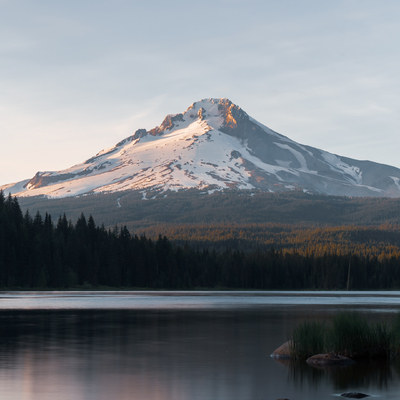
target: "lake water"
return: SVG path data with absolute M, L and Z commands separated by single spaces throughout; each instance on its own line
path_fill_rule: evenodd
M 0 292 L 0 399 L 41 400 L 131 399 L 140 400 L 263 400 L 285 398 L 293 400 L 334 399 L 343 392 L 359 391 L 384 399 L 398 399 L 400 395 L 400 362 L 362 364 L 343 368 L 316 369 L 304 363 L 294 364 L 276 361 L 269 356 L 273 350 L 287 340 L 287 336 L 293 326 L 307 319 L 329 319 L 340 310 L 359 310 L 372 320 L 384 319 L 389 320 L 400 310 L 400 292 L 117 292 Z

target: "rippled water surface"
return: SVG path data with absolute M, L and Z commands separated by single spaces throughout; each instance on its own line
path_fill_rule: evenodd
M 400 362 L 361 364 L 337 369 L 316 369 L 305 364 L 295 364 L 280 362 L 270 358 L 271 352 L 285 341 L 292 327 L 307 319 L 329 319 L 340 310 L 359 310 L 372 320 L 384 319 L 389 321 L 400 309 L 400 292 L 138 292 L 1 292 L 0 297 L 0 399 L 54 399 L 58 400 L 85 399 L 229 400 L 253 400 L 287 398 L 292 400 L 331 399 L 345 391 L 361 391 L 383 399 L 398 399 L 400 395 Z

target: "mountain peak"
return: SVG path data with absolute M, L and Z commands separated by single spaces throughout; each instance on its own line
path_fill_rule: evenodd
M 292 190 L 301 190 L 305 192 L 350 196 L 381 196 L 400 197 L 400 169 L 367 161 L 359 161 L 339 156 L 308 146 L 301 145 L 257 122 L 238 106 L 226 98 L 208 98 L 192 103 L 183 113 L 167 115 L 160 125 L 150 130 L 140 129 L 110 149 L 103 150 L 84 162 L 63 171 L 53 172 L 39 172 L 31 179 L 1 187 L 5 192 L 25 196 L 44 195 L 50 197 L 74 196 L 94 192 L 116 192 L 124 190 L 146 190 L 152 188 L 167 190 L 179 190 L 191 188 L 205 189 L 210 188 L 220 190 L 228 188 L 242 189 L 256 189 L 273 192 Z
M 192 122 L 197 119 L 200 121 L 207 121 L 211 128 L 216 129 L 222 128 L 226 130 L 229 129 L 236 129 L 239 121 L 248 121 L 249 119 L 248 115 L 238 106 L 233 103 L 228 99 L 224 98 L 208 98 L 192 103 L 185 112 L 177 114 L 170 114 L 166 116 L 161 124 L 147 132 L 145 132 L 141 129 L 137 131 L 130 138 L 135 139 L 140 138 L 148 134 L 152 136 L 158 136 L 170 131 L 180 124 L 178 123 Z M 216 120 L 214 119 L 221 116 L 222 120 Z
M 152 129 L 147 133 L 153 136 L 157 136 L 169 131 L 178 126 L 180 122 L 184 123 L 189 121 L 192 122 L 197 119 L 200 121 L 206 121 L 209 126 L 213 129 L 234 130 L 238 128 L 238 124 L 249 121 L 249 116 L 239 107 L 226 98 L 208 98 L 192 103 L 184 113 L 167 115 L 161 125 Z

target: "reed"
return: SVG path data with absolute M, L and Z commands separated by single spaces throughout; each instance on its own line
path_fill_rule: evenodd
M 396 355 L 400 355 L 400 313 L 398 313 L 394 319 L 392 323 L 391 329 L 392 333 L 392 340 L 391 349 L 392 353 Z
M 305 359 L 313 355 L 327 352 L 331 352 L 351 358 L 357 359 L 362 358 L 388 358 L 392 355 L 396 354 L 400 354 L 400 313 L 390 325 L 383 322 L 369 323 L 364 315 L 354 312 L 343 312 L 335 316 L 329 324 L 315 321 L 309 322 L 304 322 L 294 329 L 290 338 L 290 348 L 292 358 L 301 359 Z
M 371 329 L 365 317 L 355 312 L 346 312 L 336 315 L 332 321 L 332 325 L 327 336 L 327 346 L 330 350 L 337 354 L 352 358 L 352 357 L 363 356 L 368 352 L 369 343 L 371 340 Z
M 324 322 L 313 321 L 301 323 L 298 327 L 293 329 L 292 335 L 289 339 L 291 356 L 296 359 L 305 359 L 313 355 L 323 353 L 325 349 L 325 332 L 326 330 Z
M 372 338 L 374 339 L 370 346 L 370 357 L 373 358 L 380 357 L 385 358 L 389 358 L 394 348 L 394 336 L 393 325 L 389 325 L 384 322 L 378 322 L 372 326 L 373 332 Z

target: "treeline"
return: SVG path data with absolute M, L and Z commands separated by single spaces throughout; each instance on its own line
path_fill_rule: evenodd
M 23 215 L 17 199 L 10 196 L 6 198 L 0 193 L 0 288 L 6 289 L 96 287 L 173 289 L 215 288 L 266 289 L 345 289 L 347 282 L 348 272 L 350 263 L 350 289 L 400 289 L 400 254 L 396 252 L 374 256 L 328 253 L 317 255 L 304 249 L 277 250 L 273 247 L 246 252 L 229 248 L 218 252 L 214 249 L 196 249 L 188 244 L 174 245 L 165 237 L 160 236 L 155 240 L 142 236 L 132 235 L 126 227 L 106 230 L 103 226 L 97 227 L 91 215 L 88 219 L 82 214 L 74 225 L 63 214 L 55 224 L 47 213 L 44 217 L 38 212 L 33 216 L 27 212 Z
M 383 223 L 400 224 L 400 198 L 352 198 L 335 196 L 313 195 L 297 192 L 267 193 L 263 192 L 231 189 L 212 193 L 205 190 L 188 189 L 176 192 L 170 191 L 131 191 L 95 194 L 85 196 L 50 199 L 41 197 L 24 197 L 19 200 L 22 209 L 39 210 L 43 216 L 47 212 L 56 218 L 65 212 L 73 221 L 77 220 L 82 212 L 86 215 L 91 214 L 97 223 L 113 228 L 116 223 L 125 224 L 131 232 L 137 232 L 147 227 L 162 224 L 231 224 L 274 223 L 340 226 L 341 225 L 372 225 L 377 226 Z
M 318 226 L 307 224 L 249 223 L 245 224 L 160 224 L 141 229 L 140 232 L 151 238 L 157 238 L 159 234 L 164 235 L 174 244 L 182 245 L 188 240 L 192 246 L 201 249 L 208 249 L 213 248 L 220 252 L 228 248 L 250 252 L 260 249 L 265 250 L 273 247 L 284 252 L 296 250 L 300 255 L 312 254 L 316 256 L 322 256 L 326 254 L 335 254 L 340 255 L 355 254 L 367 257 L 381 257 L 395 255 L 400 253 L 400 226 L 387 224 L 376 226 L 359 226 L 355 225 L 337 226 Z

